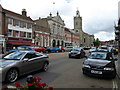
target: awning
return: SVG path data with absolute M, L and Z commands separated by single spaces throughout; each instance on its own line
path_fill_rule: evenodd
M 7 42 L 13 45 L 34 45 L 34 43 L 28 42 L 17 42 L 13 41 L 9 41 Z

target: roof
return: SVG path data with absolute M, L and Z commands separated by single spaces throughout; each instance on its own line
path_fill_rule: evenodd
M 3 11 L 6 15 L 7 14 L 21 18 L 26 20 L 30 21 L 34 22 L 33 21 L 30 17 L 24 16 L 20 14 L 16 13 L 6 9 L 3 9 Z

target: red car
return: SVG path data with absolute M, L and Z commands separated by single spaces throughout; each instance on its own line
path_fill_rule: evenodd
M 65 52 L 65 48 L 61 47 L 61 52 Z
M 35 51 L 40 52 L 46 53 L 44 52 L 46 52 L 44 47 L 34 46 L 36 47 L 32 47 Z

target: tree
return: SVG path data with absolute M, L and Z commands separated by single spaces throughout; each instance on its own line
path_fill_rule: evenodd
M 99 39 L 98 38 L 95 40 L 94 41 L 93 43 L 95 47 L 99 47 L 100 43 Z

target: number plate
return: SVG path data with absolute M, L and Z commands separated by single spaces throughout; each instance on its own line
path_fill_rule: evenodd
M 71 54 L 71 56 L 75 56 L 75 54 Z
M 98 74 L 102 74 L 102 72 L 100 71 L 91 70 L 91 73 Z

